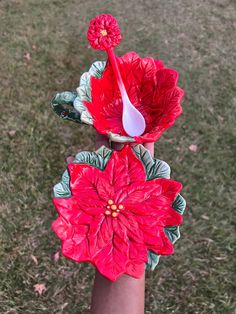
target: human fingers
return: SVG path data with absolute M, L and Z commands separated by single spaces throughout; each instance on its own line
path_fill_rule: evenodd
M 146 143 L 145 142 L 144 147 L 150 151 L 152 157 L 154 157 L 154 142 L 150 143 Z

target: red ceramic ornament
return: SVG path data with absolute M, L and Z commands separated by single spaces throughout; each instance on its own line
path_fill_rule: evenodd
M 143 164 L 130 146 L 126 146 L 120 151 L 114 151 L 107 157 L 107 161 L 102 170 L 103 163 L 101 155 L 93 166 L 83 162 L 85 153 L 79 163 L 68 164 L 70 196 L 65 198 L 54 198 L 53 200 L 59 216 L 52 226 L 54 230 L 62 242 L 62 251 L 63 255 L 77 262 L 89 262 L 96 266 L 100 273 L 114 282 L 122 273 L 138 278 L 142 276 L 148 257 L 148 251 L 161 255 L 172 254 L 174 250 L 171 242 L 165 232 L 165 227 L 179 226 L 182 221 L 182 215 L 172 208 L 172 204 L 175 200 L 182 187 L 180 183 L 170 179 L 158 178 L 149 179 L 154 175 L 152 174 L 147 181 L 147 172 Z M 89 160 L 95 160 L 96 153 L 91 153 Z M 148 160 L 149 171 L 154 172 Z
M 121 57 L 117 57 L 114 52 L 114 47 L 121 41 L 121 36 L 118 24 L 113 16 L 106 14 L 102 14 L 91 20 L 88 32 L 88 38 L 93 48 L 107 51 L 109 57 L 107 62 L 96 62 L 91 66 L 90 70 L 81 76 L 80 85 L 75 92 L 66 92 L 56 94 L 52 102 L 53 107 L 56 113 L 65 120 L 75 121 L 77 123 L 85 123 L 93 126 L 99 133 L 107 135 L 111 141 L 126 143 L 137 142 L 135 143 L 155 142 L 167 128 L 173 125 L 175 121 L 182 112 L 181 101 L 185 92 L 178 85 L 178 72 L 173 69 L 165 68 L 163 62 L 149 57 L 144 58 L 140 58 L 138 54 L 134 52 L 129 52 Z M 122 121 L 122 114 L 123 108 L 128 107 L 123 105 L 124 93 L 126 94 L 130 102 L 138 111 L 141 115 L 146 127 L 143 133 L 139 136 L 132 136 L 127 133 L 124 128 L 124 118 Z M 69 110 L 63 106 L 64 104 L 74 106 L 76 111 Z M 132 121 L 132 110 L 128 116 Z M 123 101 L 121 95 L 121 90 L 123 90 Z
M 140 58 L 138 54 L 134 52 L 130 52 L 117 59 L 122 78 L 131 102 L 141 113 L 145 119 L 146 127 L 144 134 L 133 139 L 136 143 L 155 142 L 168 127 L 172 126 L 177 118 L 182 113 L 181 100 L 184 94 L 183 90 L 177 86 L 178 78 L 178 72 L 172 69 L 165 68 L 162 61 L 151 58 Z M 83 103 L 92 117 L 93 125 L 98 132 L 110 136 L 110 134 L 127 137 L 122 124 L 122 101 L 119 89 L 115 79 L 113 70 L 109 62 L 108 62 L 101 78 L 91 76 L 90 80 L 91 96 L 92 102 L 83 101 Z

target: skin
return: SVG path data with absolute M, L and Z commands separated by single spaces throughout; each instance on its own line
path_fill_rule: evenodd
M 91 310 L 91 314 L 144 314 L 145 286 L 145 272 L 142 277 L 138 279 L 125 275 L 120 276 L 114 283 L 104 277 L 97 271 L 96 271 L 93 289 L 92 293 Z M 96 134 L 96 150 L 103 145 L 118 150 L 122 149 L 122 144 L 113 143 L 109 143 L 109 140 L 104 135 Z M 143 146 L 149 150 L 152 156 L 154 155 L 154 143 L 148 143 Z M 67 162 L 70 163 L 73 161 L 74 157 L 71 156 L 67 158 Z

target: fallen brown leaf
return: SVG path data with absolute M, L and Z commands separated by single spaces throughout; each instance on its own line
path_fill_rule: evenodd
M 57 252 L 53 255 L 53 261 L 57 262 L 59 260 L 60 256 L 60 252 L 59 251 Z
M 8 133 L 10 137 L 14 137 L 16 133 L 16 130 L 11 130 L 9 131 L 8 132 Z
M 36 256 L 32 255 L 31 254 L 31 258 L 36 265 L 38 265 L 38 261 Z
M 199 147 L 195 144 L 191 144 L 189 147 L 189 150 L 192 152 L 197 152 L 198 148 Z
M 34 287 L 35 292 L 39 294 L 40 295 L 42 295 L 47 289 L 44 283 L 37 283 L 39 284 L 35 284 Z
M 31 54 L 28 52 L 27 51 L 24 55 L 24 59 L 28 61 L 32 60 L 31 59 Z

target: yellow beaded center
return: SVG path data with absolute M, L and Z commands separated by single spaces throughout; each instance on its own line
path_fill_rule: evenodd
M 102 34 L 102 36 L 106 36 L 107 35 L 107 31 L 104 29 L 103 31 L 102 29 L 100 33 Z
M 107 206 L 106 204 L 105 208 L 106 206 L 105 215 L 110 216 L 114 218 L 117 217 L 120 212 L 120 210 L 123 210 L 124 208 L 125 207 L 121 204 L 115 204 L 113 200 L 111 200 L 111 199 L 107 201 Z

